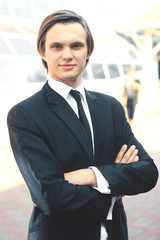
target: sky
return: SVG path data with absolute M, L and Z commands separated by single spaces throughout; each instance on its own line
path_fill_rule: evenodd
M 135 18 L 135 17 L 140 15 L 141 13 L 146 11 L 156 4 L 160 4 L 160 0 L 104 0 L 82 0 L 78 1 L 74 0 L 59 0 L 59 5 L 57 5 L 57 10 L 62 7 L 64 10 L 64 8 L 72 10 L 83 16 L 87 21 L 92 31 L 92 32 L 96 30 L 96 32 L 100 34 L 104 32 L 106 30 L 119 28 L 117 27 L 127 24 Z M 50 4 L 53 6 L 53 10 L 51 7 L 51 12 L 55 10 L 55 5 Z M 51 1 L 53 0 L 48 0 Z

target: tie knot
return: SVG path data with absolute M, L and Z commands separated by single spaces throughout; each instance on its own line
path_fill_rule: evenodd
M 81 101 L 80 94 L 80 92 L 76 90 L 71 90 L 70 93 L 74 98 L 77 102 Z

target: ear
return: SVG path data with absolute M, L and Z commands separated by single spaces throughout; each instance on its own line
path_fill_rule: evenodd
M 42 50 L 43 49 L 38 49 L 38 52 L 42 59 L 46 61 L 45 51 L 44 53 Z
M 87 57 L 86 60 L 87 60 L 91 57 L 92 53 L 93 52 L 89 53 L 91 54 L 87 53 Z
M 88 55 L 87 53 L 86 59 L 87 63 L 90 57 L 89 53 Z

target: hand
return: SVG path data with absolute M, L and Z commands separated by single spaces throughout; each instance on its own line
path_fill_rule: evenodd
M 137 157 L 138 151 L 134 145 L 132 145 L 127 151 L 127 145 L 123 145 L 118 154 L 115 160 L 115 163 L 128 163 L 126 164 L 133 162 L 137 162 L 139 159 L 138 155 Z
M 127 145 L 123 145 L 118 154 L 115 160 L 115 163 L 127 163 L 136 162 L 140 159 L 139 158 L 138 155 L 137 157 L 138 151 L 134 145 L 132 145 L 127 151 Z M 117 201 L 126 195 L 121 195 L 116 197 L 116 201 Z
M 126 195 L 120 195 L 116 197 L 116 201 L 117 201 Z

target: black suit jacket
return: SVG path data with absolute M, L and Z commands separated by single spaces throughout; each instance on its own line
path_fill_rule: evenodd
M 28 240 L 34 240 L 96 240 L 100 240 L 100 223 L 105 222 L 108 233 L 111 240 L 127 240 L 127 223 L 122 201 L 120 200 L 115 203 L 112 221 L 106 221 L 106 217 L 111 203 L 111 197 L 122 194 L 127 195 L 133 195 L 148 191 L 154 187 L 156 183 L 158 174 L 157 169 L 152 160 L 134 136 L 129 125 L 126 120 L 123 108 L 117 100 L 109 96 L 99 93 L 86 91 L 86 95 L 91 115 L 93 125 L 95 142 L 95 153 L 94 157 L 84 130 L 78 118 L 67 102 L 46 83 L 41 91 L 13 107 L 8 114 L 8 125 L 11 144 L 15 158 L 22 174 L 30 191 L 33 202 L 38 206 L 34 207 L 30 222 Z M 91 165 L 97 166 L 100 171 L 109 182 L 112 194 L 108 195 L 102 194 L 88 186 L 73 185 L 64 180 L 64 172 L 85 168 L 87 168 Z M 130 146 L 134 143 L 139 151 L 140 161 L 128 164 L 118 164 L 114 163 L 115 158 L 121 147 L 124 143 Z

